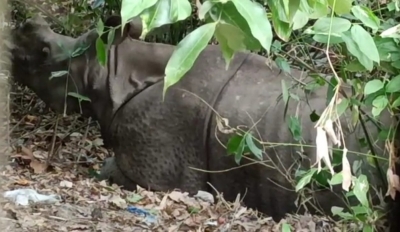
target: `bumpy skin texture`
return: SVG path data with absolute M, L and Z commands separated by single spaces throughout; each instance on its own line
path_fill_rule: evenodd
M 263 141 L 287 144 L 295 143 L 286 124 L 287 117 L 284 120 L 284 102 L 277 100 L 282 91 L 281 82 L 284 78 L 288 87 L 293 80 L 278 71 L 278 67 L 269 68 L 265 63 L 266 59 L 255 54 L 237 53 L 227 71 L 219 47 L 210 45 L 200 54 L 193 67 L 177 84 L 169 88 L 163 102 L 162 97 L 164 69 L 175 47 L 169 45 L 143 42 L 129 37 L 118 37 L 122 32 L 116 31 L 117 40 L 109 51 L 110 64 L 101 68 L 96 59 L 94 30 L 76 39 L 66 38 L 55 33 L 43 25 L 30 37 L 37 45 L 34 50 L 17 41 L 19 48 L 13 51 L 15 66 L 22 53 L 31 57 L 27 62 L 46 63 L 53 64 L 39 68 L 41 75 L 36 76 L 28 71 L 18 79 L 25 80 L 25 84 L 54 105 L 63 101 L 57 96 L 63 91 L 58 82 L 50 82 L 46 76 L 57 67 L 65 66 L 65 61 L 54 61 L 59 52 L 54 48 L 55 41 L 64 41 L 69 47 L 73 47 L 80 41 L 89 41 L 93 46 L 82 56 L 72 59 L 71 64 L 71 77 L 79 84 L 81 92 L 92 100 L 88 109 L 100 123 L 102 135 L 106 145 L 114 150 L 116 158 L 108 160 L 103 170 L 102 178 L 112 177 L 113 181 L 134 191 L 136 185 L 158 191 L 166 191 L 178 188 L 192 194 L 200 190 L 210 190 L 206 183 L 208 181 L 229 200 L 234 200 L 238 194 L 245 195 L 244 202 L 247 206 L 255 208 L 279 220 L 284 214 L 298 210 L 294 202 L 297 196 L 292 187 L 282 174 L 289 174 L 293 177 L 296 166 L 288 170 L 299 159 L 298 148 L 285 145 L 266 148 L 263 157 L 270 165 L 272 161 L 280 167 L 281 173 L 274 169 L 257 164 L 228 171 L 210 174 L 189 169 L 192 167 L 205 170 L 218 171 L 238 167 L 232 156 L 228 156 L 225 148 L 219 143 L 226 144 L 230 136 L 216 131 L 216 116 L 203 101 L 209 103 L 223 117 L 228 119 L 231 127 L 244 126 L 245 131 L 256 123 L 256 127 L 252 129 L 254 136 Z M 314 109 L 319 115 L 326 106 L 326 94 L 327 88 L 323 87 L 308 95 L 308 104 L 304 101 L 305 97 L 302 91 L 297 91 L 302 103 L 290 100 L 287 115 L 299 113 L 302 125 L 303 139 L 308 144 L 314 145 L 316 133 L 309 116 Z M 320 191 L 314 195 L 317 202 L 325 212 L 329 213 L 332 206 L 344 206 L 338 197 L 328 191 Z M 358 146 L 357 136 L 363 136 L 360 131 L 349 135 L 348 122 L 343 117 L 341 121 L 346 137 L 346 145 L 349 151 L 366 152 Z M 306 147 L 303 152 L 306 158 L 300 162 L 306 167 L 315 162 L 315 149 Z M 370 181 L 375 187 L 379 184 L 378 174 L 368 169 L 368 164 L 364 161 L 363 172 L 368 175 Z M 42 50 L 42 45 L 50 48 L 50 52 L 41 57 L 35 52 Z M 106 21 L 105 25 L 116 25 L 120 19 L 115 17 Z M 131 36 L 141 33 L 131 33 L 136 27 L 132 25 L 125 27 Z M 376 139 L 377 134 L 370 122 L 367 126 L 372 129 L 372 140 Z M 350 153 L 348 157 L 351 162 L 360 157 Z M 297 70 L 291 70 L 297 80 L 301 75 Z M 39 84 L 54 87 L 49 89 L 39 88 Z M 18 31 L 16 37 L 24 37 L 23 31 Z M 388 126 L 388 119 L 385 113 L 383 120 Z M 377 146 L 383 148 L 381 141 Z M 249 163 L 245 159 L 242 164 Z M 316 211 L 309 207 L 310 212 Z

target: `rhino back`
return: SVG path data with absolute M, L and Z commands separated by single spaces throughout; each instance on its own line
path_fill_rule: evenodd
M 298 208 L 295 204 L 297 196 L 287 178 L 293 180 L 295 172 L 298 167 L 294 163 L 299 160 L 303 168 L 309 168 L 316 160 L 315 147 L 305 146 L 302 154 L 309 159 L 300 159 L 300 147 L 289 145 L 300 143 L 294 140 L 287 124 L 288 117 L 297 113 L 301 122 L 303 144 L 315 146 L 316 132 L 315 125 L 310 119 L 313 109 L 319 116 L 326 107 L 326 101 L 327 87 L 322 87 L 309 94 L 306 99 L 302 90 L 296 92 L 302 102 L 291 100 L 287 109 L 287 117 L 284 116 L 285 104 L 282 99 L 277 100 L 282 93 L 282 86 L 281 81 L 285 80 L 288 87 L 293 80 L 279 71 L 276 66 L 271 69 L 265 65 L 265 59 L 256 55 L 251 55 L 221 93 L 219 98 L 215 105 L 216 111 L 223 117 L 228 119 L 231 127 L 241 126 L 244 131 L 251 129 L 253 136 L 261 141 L 273 143 L 267 144 L 263 160 L 266 165 L 254 164 L 223 172 L 210 175 L 210 181 L 218 191 L 223 192 L 226 200 L 234 200 L 239 192 L 243 198 L 246 205 L 264 212 L 278 220 L 289 212 L 295 212 Z M 227 156 L 227 151 L 221 144 L 226 145 L 231 136 L 220 132 L 214 132 L 217 126 L 214 113 L 212 117 L 209 143 L 208 147 L 210 170 L 215 171 L 228 170 L 237 165 L 232 156 Z M 325 212 L 329 212 L 332 206 L 345 206 L 345 202 L 341 199 L 341 195 L 327 190 L 319 190 L 314 195 L 316 202 Z M 350 135 L 345 137 L 346 146 L 350 151 L 367 152 L 367 148 L 361 148 L 357 139 L 363 138 L 364 134 L 360 127 Z M 379 181 L 377 171 L 368 166 L 364 158 L 363 173 L 367 173 L 375 185 Z M 341 117 L 341 123 L 345 133 L 349 132 L 348 123 L 349 113 L 346 117 Z M 349 153 L 348 157 L 351 163 L 361 157 L 357 154 Z M 301 75 L 297 70 L 290 70 L 297 80 Z M 372 136 L 375 140 L 378 134 L 376 130 L 373 130 Z M 242 159 L 241 164 L 250 164 L 248 160 Z M 339 191 L 341 186 L 335 186 L 335 191 Z M 310 212 L 317 212 L 313 208 L 309 207 Z M 366 128 L 373 129 L 370 122 Z M 380 142 L 380 148 L 385 147 Z
M 232 75 L 246 57 L 245 53 L 237 55 L 231 63 L 232 68 L 225 72 L 225 62 L 217 46 L 210 46 L 201 54 L 190 71 L 175 85 L 168 89 L 164 102 L 162 98 L 163 82 L 159 82 L 147 88 L 133 98 L 118 110 L 110 127 L 110 135 L 113 139 L 113 145 L 116 156 L 116 162 L 118 166 L 127 177 L 143 187 L 148 187 L 153 190 L 160 190 L 164 191 L 179 188 L 194 194 L 199 190 L 207 190 L 207 173 L 189 169 L 192 167 L 205 170 L 207 166 L 207 158 L 203 143 L 206 117 L 211 110 L 204 102 L 212 102 L 216 94 Z

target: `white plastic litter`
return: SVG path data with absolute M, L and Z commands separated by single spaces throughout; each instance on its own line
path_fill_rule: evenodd
M 14 190 L 8 191 L 3 194 L 4 197 L 9 199 L 13 201 L 16 205 L 21 205 L 25 206 L 29 205 L 29 201 L 38 202 L 42 202 L 55 203 L 59 201 L 60 201 L 60 197 L 57 195 L 45 195 L 37 193 L 37 191 L 32 189 L 18 189 Z
M 212 204 L 214 204 L 214 199 L 213 195 L 207 192 L 200 190 L 199 190 L 197 194 L 193 196 L 196 198 L 198 198 L 204 201 L 208 202 Z

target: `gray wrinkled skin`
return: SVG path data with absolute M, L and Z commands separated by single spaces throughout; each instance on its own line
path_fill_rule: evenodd
M 101 178 L 108 178 L 130 190 L 136 189 L 136 185 L 156 191 L 165 191 L 177 188 L 194 194 L 199 190 L 212 191 L 205 182 L 209 182 L 228 200 L 234 200 L 238 193 L 245 194 L 244 204 L 270 215 L 277 221 L 287 213 L 296 211 L 298 207 L 294 205 L 297 195 L 285 177 L 275 170 L 258 164 L 228 171 L 211 174 L 194 170 L 189 168 L 217 171 L 238 167 L 232 156 L 228 156 L 224 146 L 231 136 L 217 131 L 216 116 L 203 101 L 211 105 L 223 118 L 227 118 L 231 127 L 240 126 L 246 130 L 257 121 L 257 126 L 251 130 L 258 139 L 274 143 L 295 143 L 285 122 L 290 114 L 300 113 L 304 140 L 308 144 L 315 145 L 316 129 L 308 117 L 314 109 L 318 115 L 326 108 L 326 86 L 308 95 L 308 105 L 303 91 L 296 91 L 303 101 L 299 104 L 291 99 L 287 114 L 284 120 L 284 102 L 277 100 L 282 91 L 281 80 L 285 79 L 288 86 L 296 82 L 282 73 L 275 66 L 268 68 L 265 57 L 248 53 L 237 53 L 227 69 L 219 47 L 210 45 L 200 54 L 193 67 L 181 80 L 167 91 L 164 102 L 162 100 L 164 69 L 175 47 L 170 45 L 144 42 L 136 39 L 142 27 L 134 24 L 127 26 L 123 38 L 119 30 L 115 34 L 117 38 L 109 53 L 110 66 L 101 67 L 96 59 L 95 48 L 96 31 L 92 30 L 76 39 L 54 33 L 42 19 L 34 18 L 27 22 L 23 28 L 14 33 L 13 66 L 14 78 L 35 91 L 48 104 L 57 110 L 63 103 L 65 76 L 48 81 L 51 71 L 68 69 L 65 56 L 55 45 L 57 40 L 71 48 L 83 41 L 91 42 L 92 46 L 84 55 L 72 59 L 70 73 L 80 92 L 91 99 L 91 103 L 85 105 L 85 110 L 99 121 L 105 145 L 114 149 L 115 156 L 105 163 Z M 290 169 L 295 162 L 300 160 L 298 147 L 276 146 L 265 149 L 264 159 L 277 164 L 282 173 L 294 175 L 297 165 Z M 367 148 L 360 148 L 357 138 L 364 137 L 360 127 L 350 135 L 348 117 L 342 117 L 341 123 L 346 134 L 346 145 L 349 151 L 366 152 Z M 329 213 L 332 206 L 344 206 L 342 201 L 333 193 L 327 190 L 315 192 L 314 198 L 324 211 Z M 304 147 L 302 166 L 307 167 L 315 163 L 315 148 Z M 377 171 L 368 167 L 364 159 L 363 171 L 375 187 L 381 183 Z M 106 20 L 105 25 L 117 26 L 120 19 L 115 17 Z M 377 139 L 376 128 L 367 123 L 373 142 Z M 383 142 L 377 142 L 375 150 L 383 154 Z M 361 157 L 349 152 L 348 157 L 351 163 Z M 77 110 L 76 102 L 71 100 L 67 106 L 73 110 Z M 292 75 L 297 79 L 301 78 L 301 72 L 292 69 Z M 389 119 L 385 111 L 383 121 L 388 127 Z M 29 38 L 30 44 L 23 43 Z M 242 164 L 249 163 L 243 158 Z M 48 52 L 40 52 L 47 48 Z M 117 58 L 118 66 L 114 65 Z

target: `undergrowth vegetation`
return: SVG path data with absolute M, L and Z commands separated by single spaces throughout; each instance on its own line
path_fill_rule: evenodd
M 345 198 L 356 198 L 360 204 L 345 209 L 337 207 L 332 208 L 333 214 L 339 216 L 344 223 L 355 222 L 365 231 L 376 231 L 384 212 L 381 204 L 373 206 L 368 192 L 372 189 L 365 174 L 360 171 L 361 162 L 349 163 L 346 157 L 347 149 L 336 134 L 342 134 L 336 120 L 340 116 L 349 117 L 349 124 L 354 127 L 359 124 L 363 125 L 366 120 L 376 120 L 381 113 L 386 110 L 395 117 L 400 103 L 400 48 L 399 44 L 400 32 L 399 16 L 400 4 L 397 0 L 380 1 L 326 0 L 195 0 L 116 0 L 100 0 L 86 1 L 82 0 L 64 4 L 69 12 L 66 16 L 49 15 L 44 7 L 33 1 L 13 1 L 16 10 L 14 17 L 19 21 L 31 16 L 29 8 L 37 10 L 49 17 L 57 31 L 67 35 L 76 36 L 90 28 L 96 27 L 100 34 L 114 29 L 105 28 L 103 21 L 109 15 L 118 14 L 122 16 L 123 26 L 137 16 L 141 18 L 144 29 L 141 38 L 150 41 L 178 45 L 165 70 L 165 81 L 163 95 L 186 74 L 207 44 L 219 44 L 227 67 L 237 51 L 249 50 L 268 57 L 271 64 L 275 63 L 282 71 L 290 74 L 291 68 L 299 68 L 308 71 L 314 80 L 306 84 L 300 80 L 298 87 L 310 92 L 322 86 L 330 86 L 326 96 L 327 107 L 322 115 L 312 114 L 309 118 L 316 123 L 316 127 L 309 130 L 318 130 L 317 147 L 319 162 L 324 161 L 322 169 L 314 166 L 307 170 L 297 169 L 295 180 L 291 180 L 300 196 L 306 198 L 310 185 L 328 188 L 340 184 Z M 369 154 L 359 154 L 367 157 L 370 166 L 379 170 L 381 179 L 387 187 L 387 192 L 381 195 L 393 198 L 400 187 L 395 168 L 396 155 L 395 142 L 397 124 L 394 119 L 392 125 L 382 125 L 375 123 L 380 130 L 380 139 L 386 142 L 386 146 L 390 153 L 390 159 L 379 157 L 380 151 L 375 151 L 371 146 L 377 141 L 372 141 L 366 136 L 360 140 L 360 144 L 371 148 Z M 245 131 L 235 128 L 232 137 L 227 145 L 227 152 L 239 164 L 242 159 L 248 159 L 255 162 L 262 159 L 263 148 L 269 144 L 259 140 L 253 135 Z M 300 145 L 303 141 L 301 123 L 297 115 L 287 115 L 287 126 L 294 138 Z M 291 91 L 291 86 L 282 81 L 282 101 L 299 101 L 299 97 Z M 103 65 L 106 61 L 105 50 L 108 46 L 99 38 L 96 43 L 98 60 Z M 337 145 L 342 143 L 341 149 L 335 149 L 332 155 L 324 144 Z M 352 96 L 346 95 L 342 88 L 344 84 L 351 87 Z M 351 115 L 343 115 L 347 109 L 351 109 Z M 371 112 L 362 110 L 370 106 Z M 84 96 L 73 95 L 85 100 Z M 333 125 L 340 131 L 333 131 Z M 363 127 L 368 135 L 368 128 Z

